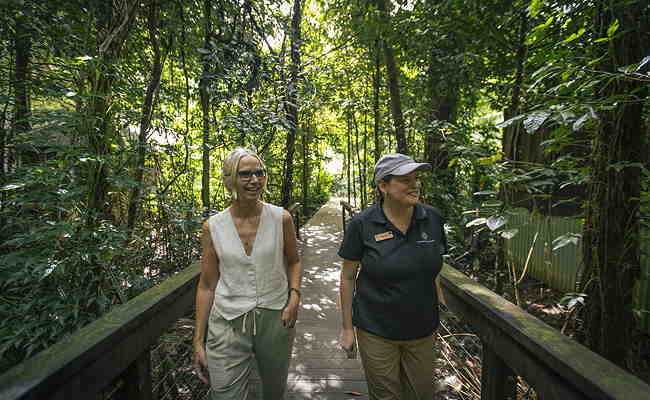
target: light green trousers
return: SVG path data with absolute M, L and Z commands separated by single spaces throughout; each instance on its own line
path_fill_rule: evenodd
M 281 319 L 281 311 L 257 308 L 229 322 L 215 312 L 210 315 L 206 344 L 212 396 L 213 400 L 247 400 L 250 388 L 250 378 L 255 359 L 262 386 L 261 391 L 264 400 L 280 400 L 284 398 L 295 329 L 283 327 Z

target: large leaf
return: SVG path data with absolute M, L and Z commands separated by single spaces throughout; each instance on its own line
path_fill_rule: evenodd
M 477 218 L 471 221 L 466 224 L 466 227 L 469 227 L 481 225 L 486 223 L 486 218 Z
M 0 191 L 6 191 L 18 189 L 23 187 L 27 184 L 23 183 L 13 183 L 15 184 L 10 184 L 0 187 Z
M 553 240 L 552 244 L 553 246 L 552 251 L 556 251 L 570 244 L 577 245 L 580 237 L 580 235 L 575 233 L 569 233 L 559 236 Z
M 524 126 L 527 132 L 530 133 L 537 131 L 548 118 L 550 115 L 550 113 L 541 111 L 537 111 L 527 115 L 524 121 Z
M 518 233 L 518 229 L 516 228 L 512 228 L 514 229 L 505 230 L 499 233 L 501 237 L 507 240 L 511 239 Z
M 506 224 L 507 220 L 504 216 L 491 216 L 487 219 L 486 224 L 488 228 L 492 231 L 494 231 Z

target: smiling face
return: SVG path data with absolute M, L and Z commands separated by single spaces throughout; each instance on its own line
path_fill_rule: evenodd
M 263 192 L 266 182 L 266 175 L 264 167 L 256 157 L 252 156 L 245 156 L 240 159 L 236 176 L 234 176 L 234 181 L 233 190 L 237 192 L 237 199 L 244 201 L 255 201 L 259 200 Z
M 418 172 L 414 171 L 406 175 L 396 176 L 391 176 L 387 179 L 380 181 L 378 185 L 384 196 L 385 201 L 395 202 L 398 204 L 405 206 L 413 206 L 418 203 L 420 195 L 420 190 L 421 184 L 418 176 Z

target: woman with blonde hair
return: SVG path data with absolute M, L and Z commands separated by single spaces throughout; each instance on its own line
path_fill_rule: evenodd
M 253 359 L 257 360 L 257 366 L 262 385 L 262 398 L 268 400 L 282 399 L 284 395 L 299 303 L 302 267 L 298 256 L 295 229 L 291 215 L 284 209 L 264 202 L 261 198 L 267 184 L 267 171 L 263 161 L 255 152 L 244 148 L 236 148 L 229 153 L 223 164 L 223 182 L 233 201 L 228 208 L 208 218 L 203 225 L 201 271 L 196 297 L 196 327 L 194 339 L 194 368 L 200 379 L 211 386 L 213 399 L 244 399 L 248 397 Z

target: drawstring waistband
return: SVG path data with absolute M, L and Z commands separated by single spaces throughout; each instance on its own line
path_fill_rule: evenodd
M 248 315 L 252 312 L 253 314 L 253 318 L 252 316 L 253 322 L 253 336 L 257 335 L 256 334 L 256 314 L 259 314 L 259 312 L 256 308 L 245 313 L 243 319 L 242 329 L 242 333 L 246 333 L 246 322 Z

